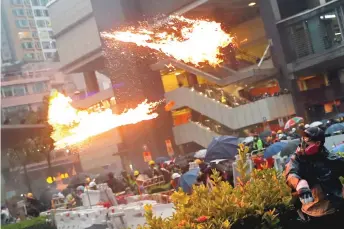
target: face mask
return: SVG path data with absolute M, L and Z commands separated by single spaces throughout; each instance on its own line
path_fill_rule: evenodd
M 297 153 L 301 155 L 305 155 L 310 156 L 315 154 L 319 152 L 320 146 L 320 144 L 314 143 L 310 144 L 306 144 L 308 143 L 302 140 L 301 144 L 297 149 Z

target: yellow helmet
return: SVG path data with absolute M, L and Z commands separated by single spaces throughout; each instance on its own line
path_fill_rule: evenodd
M 278 134 L 282 134 L 283 133 L 282 130 L 278 130 L 277 133 Z
M 27 198 L 33 199 L 34 197 L 32 193 L 27 193 L 26 197 L 27 195 Z
M 137 176 L 141 173 L 137 170 L 134 171 L 134 176 Z
M 148 164 L 151 165 L 155 165 L 155 161 L 151 160 L 150 160 Z
M 203 162 L 199 159 L 195 159 L 194 163 L 195 162 L 198 166 L 199 165 Z

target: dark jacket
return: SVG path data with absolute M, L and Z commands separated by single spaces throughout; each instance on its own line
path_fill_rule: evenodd
M 299 180 L 303 179 L 307 181 L 314 197 L 314 202 L 302 206 L 302 211 L 311 216 L 320 216 L 330 214 L 342 206 L 344 201 L 343 196 L 343 186 L 339 179 L 340 176 L 344 176 L 344 159 L 334 154 L 330 154 L 324 146 L 319 153 L 313 156 L 301 156 L 294 153 L 286 167 L 285 174 L 288 185 L 295 190 Z

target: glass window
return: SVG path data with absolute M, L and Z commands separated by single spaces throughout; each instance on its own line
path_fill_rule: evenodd
M 13 90 L 13 95 L 16 96 L 23 96 L 27 94 L 26 91 L 27 93 L 26 87 L 23 85 L 15 85 L 17 86 L 12 86 Z
M 29 32 L 18 32 L 18 37 L 21 39 L 31 39 L 32 38 L 32 34 Z
M 5 87 L 1 87 L 1 92 L 3 97 L 9 97 L 13 96 L 12 88 L 9 86 L 3 86 Z
M 27 9 L 27 16 L 32 17 L 33 16 L 33 12 L 32 9 Z
M 40 6 L 40 1 L 38 0 L 31 0 L 33 6 Z
M 41 0 L 41 4 L 42 6 L 46 6 L 50 0 Z
M 34 58 L 34 53 L 25 53 L 24 55 L 24 59 L 29 60 L 33 60 Z
M 49 39 L 50 37 L 49 38 L 49 33 L 46 31 L 39 31 L 39 37 L 42 39 Z
M 37 60 L 43 60 L 43 58 L 42 53 L 36 53 L 36 56 Z
M 25 16 L 25 12 L 24 9 L 13 9 L 12 11 L 14 15 L 19 16 Z
M 49 42 L 51 43 L 51 48 L 56 49 L 56 42 L 54 41 Z
M 28 21 L 26 20 L 16 20 L 16 26 L 19 28 L 23 28 L 28 27 Z
M 52 39 L 54 35 L 53 31 L 48 31 L 50 39 L 51 37 Z
M 25 5 L 30 5 L 30 0 L 24 0 Z
M 39 20 L 35 21 L 37 22 L 37 27 L 41 28 L 45 28 L 46 26 L 46 24 L 44 20 Z
M 34 10 L 35 17 L 36 16 L 40 17 L 43 16 L 42 11 L 40 10 L 36 10 L 38 9 Z
M 23 44 L 22 42 L 22 47 L 25 49 L 32 49 L 33 47 L 33 46 L 32 42 L 24 42 Z
M 49 15 L 49 14 L 48 10 L 42 10 L 42 12 L 43 16 L 48 17 Z
M 33 85 L 33 92 L 36 93 L 42 93 L 46 91 L 47 90 L 46 83 L 44 82 L 38 82 L 34 84 Z
M 50 43 L 51 42 L 42 42 L 42 45 L 43 49 L 50 49 L 51 48 Z
M 18 5 L 23 4 L 23 0 L 12 0 L 12 4 Z

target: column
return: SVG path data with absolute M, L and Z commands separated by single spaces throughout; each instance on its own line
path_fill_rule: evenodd
M 93 94 L 99 92 L 99 87 L 95 72 L 96 71 L 91 71 L 87 72 L 84 72 L 84 78 L 86 86 L 87 94 Z
M 191 73 L 187 73 L 187 79 L 189 87 L 194 87 L 192 86 L 198 85 L 197 75 L 196 77 L 196 75 Z

